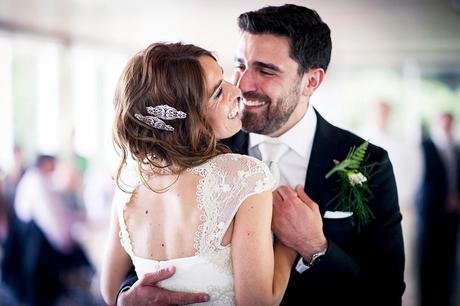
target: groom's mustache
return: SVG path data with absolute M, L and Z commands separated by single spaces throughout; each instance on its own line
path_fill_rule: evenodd
M 271 101 L 270 97 L 266 96 L 267 95 L 260 94 L 254 91 L 250 91 L 248 92 L 244 92 L 243 95 L 244 99 L 247 100 L 255 100 L 263 102 L 267 102 L 270 103 Z

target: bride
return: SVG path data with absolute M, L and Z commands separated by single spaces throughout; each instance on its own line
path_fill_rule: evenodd
M 170 266 L 176 266 L 176 273 L 170 278 L 162 281 L 159 286 L 173 291 L 204 292 L 209 294 L 209 305 L 275 305 L 280 303 L 288 282 L 290 272 L 296 253 L 272 238 L 271 230 L 273 178 L 265 164 L 251 157 L 234 154 L 217 140 L 230 137 L 241 129 L 239 106 L 241 94 L 238 88 L 223 80 L 223 72 L 212 53 L 198 47 L 181 43 L 169 44 L 156 43 L 137 54 L 129 61 L 120 79 L 115 98 L 114 140 L 120 152 L 121 160 L 115 179 L 117 188 L 113 203 L 113 213 L 101 278 L 101 292 L 107 304 L 114 304 L 119 287 L 130 268 L 134 266 L 138 276 Z

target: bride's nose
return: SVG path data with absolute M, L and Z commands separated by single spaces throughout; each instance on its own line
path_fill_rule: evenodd
M 242 94 L 241 90 L 237 87 L 231 84 L 230 85 L 232 88 L 232 99 L 230 100 L 240 103 L 242 99 Z

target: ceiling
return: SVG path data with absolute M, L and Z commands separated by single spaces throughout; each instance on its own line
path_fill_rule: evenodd
M 230 1 L 192 0 L 187 1 L 173 0 L 163 1 L 147 0 L 0 0 L 0 30 L 34 33 L 42 35 L 56 37 L 70 44 L 74 42 L 86 42 L 110 46 L 133 52 L 138 50 L 155 41 L 182 41 L 194 43 L 216 52 L 222 62 L 231 63 L 234 51 L 239 35 L 235 20 L 241 12 L 256 9 L 266 5 L 281 5 L 286 1 L 234 0 Z M 290 1 L 294 3 L 307 6 L 316 10 L 331 27 L 333 39 L 333 59 L 339 63 L 358 62 L 400 61 L 409 58 L 435 65 L 443 65 L 447 67 L 460 63 L 460 0 L 335 0 L 317 1 Z

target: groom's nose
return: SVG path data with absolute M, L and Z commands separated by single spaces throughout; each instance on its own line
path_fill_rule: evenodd
M 257 91 L 257 88 L 253 73 L 248 69 L 244 71 L 236 71 L 234 75 L 235 84 L 240 88 L 242 92 L 253 92 Z
M 238 86 L 239 81 L 241 76 L 241 72 L 239 70 L 235 70 L 233 73 L 231 80 L 231 82 L 234 86 Z

